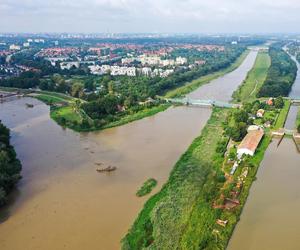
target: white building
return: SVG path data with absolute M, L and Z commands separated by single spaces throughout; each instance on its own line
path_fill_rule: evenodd
M 150 67 L 144 67 L 141 69 L 141 73 L 146 76 L 151 76 L 152 70 Z
M 69 60 L 69 57 L 46 57 L 48 58 L 43 58 L 46 60 L 50 62 L 52 66 L 56 66 L 56 62 L 61 62 Z
M 160 57 L 156 56 L 150 56 L 142 55 L 140 56 L 139 56 L 138 60 L 142 62 L 140 63 L 143 65 L 156 65 L 160 64 Z
M 24 44 L 23 42 L 23 47 L 29 47 L 30 45 L 30 43 L 29 42 L 25 42 Z
M 121 61 L 122 64 L 130 64 L 134 62 L 135 60 L 135 58 L 133 57 L 129 58 L 122 58 Z
M 72 62 L 61 62 L 60 64 L 60 68 L 63 70 L 70 70 L 72 67 L 79 68 L 80 64 L 80 62 L 76 61 Z
M 174 72 L 174 70 L 172 69 L 168 69 L 160 73 L 160 76 L 163 77 L 163 78 L 168 76 Z
M 9 46 L 9 49 L 12 50 L 19 50 L 22 48 L 18 45 L 13 44 Z
M 249 131 L 240 144 L 237 149 L 237 154 L 239 159 L 240 158 L 244 155 L 248 155 L 253 156 L 260 142 L 264 135 L 264 130 L 260 128 L 256 129 L 258 130 L 253 130 Z
M 182 65 L 187 64 L 187 58 L 181 57 L 177 57 L 176 60 L 176 65 Z

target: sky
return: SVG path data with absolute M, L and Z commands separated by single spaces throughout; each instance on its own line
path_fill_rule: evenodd
M 195 0 L 0 0 L 0 32 L 73 32 L 96 33 L 157 33 L 252 33 L 300 33 L 300 0 Z

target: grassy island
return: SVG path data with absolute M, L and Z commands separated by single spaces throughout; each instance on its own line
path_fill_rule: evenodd
M 137 192 L 136 194 L 139 198 L 140 197 L 144 196 L 150 193 L 157 184 L 157 181 L 155 179 L 151 178 L 147 180 Z

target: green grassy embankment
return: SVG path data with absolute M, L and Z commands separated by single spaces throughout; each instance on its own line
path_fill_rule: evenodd
M 278 116 L 275 124 L 274 127 L 275 130 L 281 128 L 283 128 L 290 108 L 291 102 L 290 100 L 286 99 L 284 101 L 284 106 L 281 110 Z
M 244 101 L 242 102 L 254 101 L 258 92 L 263 84 L 267 76 L 269 67 L 270 67 L 271 63 L 270 57 L 268 53 L 266 52 L 260 51 L 257 56 L 255 63 L 252 69 L 248 73 L 246 78 L 241 86 L 234 92 L 233 96 L 233 100 L 237 102 Z
M 187 83 L 185 85 L 175 89 L 167 92 L 165 96 L 167 98 L 171 98 L 180 97 L 185 95 L 195 90 L 201 86 L 208 83 L 213 80 L 217 78 L 221 77 L 228 73 L 229 73 L 239 67 L 245 59 L 248 54 L 249 54 L 249 50 L 246 50 L 236 61 L 227 68 L 204 76 Z

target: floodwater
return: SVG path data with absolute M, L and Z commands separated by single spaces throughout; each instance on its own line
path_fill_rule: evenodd
M 75 249 L 119 249 L 119 242 L 131 225 L 148 197 L 136 198 L 135 193 L 145 180 L 151 177 L 156 178 L 159 184 L 154 192 L 158 191 L 161 186 L 167 179 L 172 167 L 205 125 L 211 113 L 211 109 L 201 108 L 181 107 L 171 108 L 164 112 L 120 127 L 105 130 L 100 132 L 78 133 L 62 128 L 49 118 L 49 107 L 35 99 L 23 98 L 0 104 L 0 119 L 12 130 L 12 142 L 23 165 L 22 179 L 10 198 L 10 203 L 0 211 L 0 250 Z M 238 69 L 229 74 L 230 81 L 226 80 L 226 76 L 222 78 L 225 84 L 239 85 L 253 65 L 256 53 L 252 51 L 241 66 L 243 70 Z M 96 173 L 97 163 L 105 165 L 117 166 L 117 171 L 107 174 Z M 212 91 L 219 97 L 219 80 L 215 80 L 208 85 L 217 85 Z M 35 108 L 26 108 L 26 103 L 33 103 Z M 223 94 L 227 94 L 229 100 L 231 95 L 229 87 L 228 93 L 221 90 Z M 237 70 L 236 79 L 231 75 Z
M 300 209 L 300 184 L 299 180 L 300 174 L 300 156 L 292 139 L 284 138 L 279 147 L 277 147 L 277 141 L 272 142 L 268 148 L 257 174 L 257 180 L 253 184 L 246 204 L 242 213 L 240 222 L 238 223 L 228 246 L 228 250 L 253 250 L 266 250 L 270 249 L 275 250 L 296 250 L 300 249 L 300 241 L 299 237 L 300 227 L 300 216 L 298 212 Z M 296 118 L 299 106 L 291 106 L 285 125 L 285 129 L 295 129 Z M 300 98 L 300 68 L 297 62 L 298 70 L 297 77 L 289 96 L 292 98 Z

